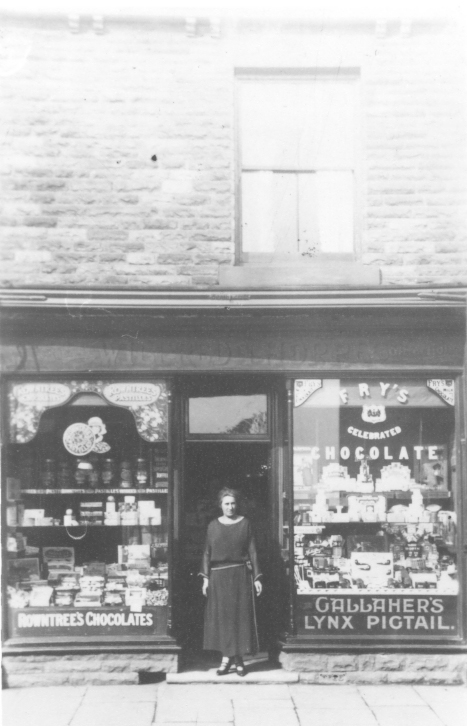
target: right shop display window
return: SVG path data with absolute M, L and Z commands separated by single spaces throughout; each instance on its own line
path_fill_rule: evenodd
M 440 638 L 458 636 L 457 597 L 459 588 L 457 559 L 455 397 L 454 381 L 443 379 L 404 380 L 385 377 L 377 380 L 331 379 L 301 379 L 294 382 L 293 437 L 293 482 L 294 578 L 296 585 L 297 633 L 317 636 L 389 636 L 407 638 L 434 636 Z

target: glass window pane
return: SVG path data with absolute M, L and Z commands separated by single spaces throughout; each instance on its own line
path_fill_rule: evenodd
M 243 252 L 285 254 L 296 253 L 298 248 L 297 197 L 297 179 L 295 174 L 281 174 L 269 172 L 243 172 L 242 177 L 242 214 Z
M 234 395 L 229 396 L 193 397 L 189 398 L 189 433 L 203 435 L 267 435 L 267 395 Z
M 295 382 L 294 435 L 294 489 L 295 575 L 298 597 L 298 632 L 318 635 L 401 635 L 414 637 L 455 634 L 457 627 L 457 597 L 458 592 L 455 479 L 456 475 L 455 429 L 452 381 L 414 381 L 385 379 L 375 381 L 333 380 L 312 379 Z
M 13 442 L 7 446 L 7 561 L 6 574 L 8 589 L 10 637 L 44 637 L 44 627 L 52 639 L 71 635 L 78 637 L 165 635 L 167 631 L 168 577 L 168 499 L 169 477 L 168 444 L 162 438 L 167 423 L 167 391 L 164 383 L 134 381 L 122 383 L 99 382 L 57 383 L 33 382 L 13 385 L 10 394 L 10 435 Z M 72 385 L 86 392 L 72 399 Z M 71 403 L 55 406 L 58 394 Z M 144 614 L 139 620 L 129 616 L 135 610 Z M 128 411 L 124 406 L 135 401 L 138 405 Z M 109 404 L 119 394 L 119 405 Z M 85 391 L 99 390 L 99 396 Z
M 266 79 L 259 81 L 245 81 L 240 84 L 240 125 L 242 137 L 242 166 L 246 167 L 302 169 L 330 166 L 353 167 L 356 85 L 354 79 L 341 79 L 335 77 L 326 79 L 310 78 L 282 80 Z
M 269 253 L 274 252 L 274 236 L 272 232 L 273 208 L 273 172 L 250 172 L 242 174 L 242 246 L 244 252 Z
M 320 251 L 320 242 L 318 218 L 319 213 L 318 206 L 318 183 L 317 174 L 313 173 L 309 174 L 303 173 L 297 175 L 298 191 L 299 227 L 299 249 L 301 253 L 312 256 Z
M 352 172 L 332 171 L 323 171 L 316 174 L 317 180 L 316 184 L 317 196 L 315 204 L 318 210 L 318 248 L 323 253 L 354 253 L 354 178 Z

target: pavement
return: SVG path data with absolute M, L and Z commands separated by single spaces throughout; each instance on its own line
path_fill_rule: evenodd
M 388 685 L 379 686 L 317 685 L 301 683 L 263 684 L 244 683 L 238 678 L 238 682 L 226 683 L 181 684 L 164 682 L 152 685 L 51 687 L 8 689 L 3 692 L 3 726 L 152 726 L 256 726 L 260 724 L 267 726 L 467 726 L 467 689 L 462 686 L 428 686 Z

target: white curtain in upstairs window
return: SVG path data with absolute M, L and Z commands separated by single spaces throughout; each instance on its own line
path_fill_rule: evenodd
M 314 174 L 299 174 L 299 200 L 298 204 L 299 212 L 299 249 L 301 253 L 342 254 L 352 254 L 354 250 L 354 177 L 352 172 L 344 171 L 321 171 Z
M 353 173 L 349 171 L 324 171 L 313 173 L 277 173 L 270 171 L 253 171 L 242 173 L 242 231 L 243 249 L 245 253 L 272 254 L 282 256 L 302 254 L 312 257 L 316 254 L 330 253 L 351 254 L 354 249 L 353 217 L 354 201 L 354 182 Z
M 243 251 L 250 253 L 261 253 L 288 254 L 297 251 L 297 192 L 295 175 L 274 173 L 270 171 L 246 172 L 242 176 L 242 209 Z
M 281 80 L 273 79 L 247 80 L 240 84 L 239 98 L 242 168 L 273 169 L 353 168 L 354 162 L 354 141 L 356 86 L 355 78 L 336 76 L 329 78 L 309 78 Z

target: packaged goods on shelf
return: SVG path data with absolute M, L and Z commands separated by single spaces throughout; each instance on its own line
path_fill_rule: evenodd
M 103 578 L 106 575 L 107 569 L 105 562 L 99 561 L 93 561 L 84 564 L 83 569 L 83 576 L 99 577 Z
M 154 500 L 140 500 L 138 503 L 139 516 L 139 520 L 140 524 L 145 525 L 151 525 L 156 526 L 161 525 L 161 509 L 156 508 Z
M 127 565 L 128 569 L 150 568 L 150 545 L 118 545 L 118 562 Z
M 381 522 L 386 521 L 386 498 L 381 495 L 368 495 L 356 496 L 352 495 L 348 497 L 349 516 L 349 520 L 355 522 Z
M 29 598 L 29 607 L 39 607 L 50 606 L 54 592 L 54 589 L 48 585 L 39 585 L 33 585 Z
M 121 461 L 119 469 L 119 486 L 123 489 L 127 488 L 132 488 L 134 482 L 133 477 L 133 473 L 130 461 Z
M 81 523 L 86 523 L 91 525 L 100 524 L 104 523 L 103 501 L 87 501 L 80 503 L 80 513 L 79 518 Z
M 24 526 L 37 526 L 37 520 L 43 519 L 45 515 L 45 509 L 31 509 L 27 508 L 29 509 L 24 509 L 23 518 L 23 522 Z
M 106 512 L 104 515 L 104 524 L 108 526 L 120 526 L 122 522 L 121 521 L 121 514 L 118 512 Z
M 42 488 L 47 489 L 51 489 L 55 487 L 56 483 L 56 464 L 54 459 L 45 459 L 42 464 L 39 478 L 40 482 Z
M 7 591 L 8 602 L 11 608 L 19 609 L 29 607 L 30 593 L 23 589 L 18 589 L 8 586 Z
M 102 607 L 102 591 L 98 592 L 84 592 L 82 591 L 75 597 L 74 604 L 75 607 Z
M 149 472 L 148 471 L 148 465 L 146 459 L 143 457 L 138 457 L 136 464 L 135 478 L 136 484 L 139 488 L 146 488 L 148 485 Z
M 411 476 L 411 471 L 409 467 L 398 462 L 394 462 L 381 468 L 380 478 L 375 481 L 375 488 L 377 492 L 392 491 L 407 491 L 418 483 Z
M 55 587 L 55 593 L 54 602 L 55 606 L 60 607 L 70 607 L 74 605 L 75 596 L 75 592 L 72 590 L 61 590 Z
M 142 587 L 128 587 L 125 593 L 125 604 L 132 609 L 141 609 L 146 603 L 147 592 L 146 588 Z
M 14 477 L 6 477 L 7 497 L 7 501 L 15 501 L 21 498 L 21 479 Z
M 8 575 L 7 575 L 9 584 L 15 584 L 19 582 L 30 582 L 39 580 L 40 576 L 39 558 L 33 557 L 35 558 L 21 558 L 8 560 Z
M 49 566 L 54 565 L 64 565 L 66 564 L 74 566 L 75 562 L 75 551 L 74 547 L 61 546 L 57 547 L 53 546 L 42 547 L 42 556 L 43 562 Z
M 354 580 L 361 579 L 367 586 L 374 585 L 387 585 L 389 579 L 394 577 L 394 566 L 392 553 L 386 552 L 381 553 L 367 552 L 353 552 L 350 557 L 351 561 L 351 575 Z
M 146 605 L 151 606 L 162 606 L 167 605 L 168 601 L 168 592 L 167 587 L 159 590 L 153 591 L 147 591 L 146 601 Z

